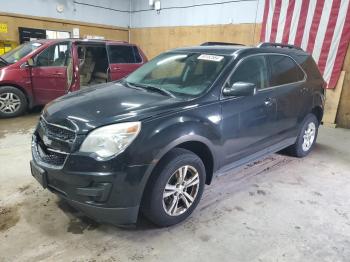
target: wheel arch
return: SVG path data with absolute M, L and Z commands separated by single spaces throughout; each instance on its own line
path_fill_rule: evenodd
M 1 82 L 0 87 L 13 87 L 19 89 L 25 96 L 27 100 L 29 108 L 32 108 L 33 104 L 33 97 L 29 94 L 27 90 L 19 85 L 11 83 L 2 83 Z
M 321 124 L 323 116 L 323 108 L 320 106 L 316 106 L 312 108 L 311 113 L 315 115 L 317 119 L 319 124 Z
M 208 139 L 204 137 L 197 135 L 191 135 L 182 137 L 174 141 L 167 146 L 161 151 L 158 154 L 155 158 L 151 166 L 148 177 L 149 177 L 153 174 L 155 169 L 160 165 L 165 158 L 168 153 L 175 148 L 182 148 L 188 150 L 192 152 L 201 158 L 206 169 L 206 183 L 210 184 L 215 169 L 217 165 L 213 147 Z
M 211 183 L 213 175 L 214 165 L 214 157 L 212 152 L 208 146 L 205 143 L 197 141 L 189 141 L 180 144 L 175 147 L 176 148 L 181 148 L 190 151 L 198 156 L 202 161 L 205 167 L 206 173 L 206 184 L 208 185 Z
M 314 114 L 319 122 L 320 125 L 323 117 L 324 109 L 325 98 L 324 93 L 320 92 L 315 92 L 315 94 L 313 96 L 313 105 L 310 113 Z
M 215 155 L 213 152 L 213 148 L 209 141 L 206 138 L 198 136 L 185 136 L 187 137 L 182 137 L 176 140 L 171 143 L 166 147 L 157 155 L 152 163 L 147 170 L 143 189 L 140 200 L 141 202 L 141 206 L 143 205 L 144 195 L 150 185 L 152 181 L 153 176 L 155 176 L 157 172 L 157 169 L 161 167 L 161 165 L 167 156 L 170 151 L 176 148 L 180 148 L 188 150 L 192 152 L 201 158 L 205 167 L 206 171 L 206 184 L 208 185 L 211 183 L 216 166 L 216 162 Z M 204 157 L 205 153 L 209 153 L 211 155 Z M 201 149 L 204 152 L 200 152 Z

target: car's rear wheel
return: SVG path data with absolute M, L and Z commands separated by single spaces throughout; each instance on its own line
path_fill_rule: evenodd
M 142 208 L 143 213 L 150 221 L 159 226 L 168 226 L 176 224 L 186 219 L 191 214 L 198 204 L 201 198 L 203 192 L 205 181 L 205 168 L 203 163 L 199 157 L 193 153 L 184 149 L 176 148 L 167 154 L 167 155 L 151 178 L 146 189 L 144 196 L 145 197 Z
M 24 113 L 27 109 L 28 104 L 25 96 L 23 92 L 17 88 L 10 86 L 3 86 L 1 87 L 0 88 L 0 117 L 3 118 L 15 117 L 20 115 Z
M 310 153 L 312 149 L 313 148 L 317 138 L 318 132 L 319 123 L 315 115 L 313 114 L 308 114 L 305 118 L 303 122 L 303 124 L 298 136 L 296 143 L 289 148 L 289 153 L 294 156 L 299 157 L 303 157 Z

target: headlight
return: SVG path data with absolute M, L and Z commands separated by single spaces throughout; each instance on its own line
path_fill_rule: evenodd
M 120 153 L 124 151 L 131 143 L 137 136 L 141 128 L 141 122 L 127 122 L 126 123 L 122 123 L 105 126 L 94 130 L 88 134 L 80 148 L 80 152 L 95 153 L 98 157 L 102 159 L 111 157 Z

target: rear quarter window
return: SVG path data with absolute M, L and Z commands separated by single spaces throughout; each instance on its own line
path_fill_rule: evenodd
M 142 62 L 142 58 L 139 52 L 139 49 L 135 46 L 133 46 L 134 55 L 135 57 L 135 61 L 136 63 L 140 63 Z
M 138 48 L 135 46 L 112 45 L 109 45 L 108 48 L 108 52 L 110 63 L 141 63 L 142 59 L 138 51 Z
M 310 79 L 323 79 L 322 75 L 321 74 L 316 63 L 312 57 L 313 56 L 307 55 L 299 55 L 294 57 L 293 57 L 300 65 L 306 73 L 309 80 Z
M 305 76 L 304 72 L 301 69 L 296 63 L 294 60 L 287 56 L 281 55 L 268 55 L 268 59 L 270 67 L 271 73 L 270 82 L 270 86 L 276 86 L 298 82 L 304 80 Z

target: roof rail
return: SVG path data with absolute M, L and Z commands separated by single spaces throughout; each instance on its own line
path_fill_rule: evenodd
M 301 50 L 303 51 L 303 49 L 297 46 L 288 44 L 276 43 L 267 42 L 263 42 L 261 43 L 257 46 L 258 48 L 273 47 L 285 48 Z
M 239 43 L 235 43 L 219 42 L 205 42 L 200 45 L 201 46 L 206 46 L 221 45 L 227 46 L 232 45 L 239 45 L 244 46 L 244 45 Z

